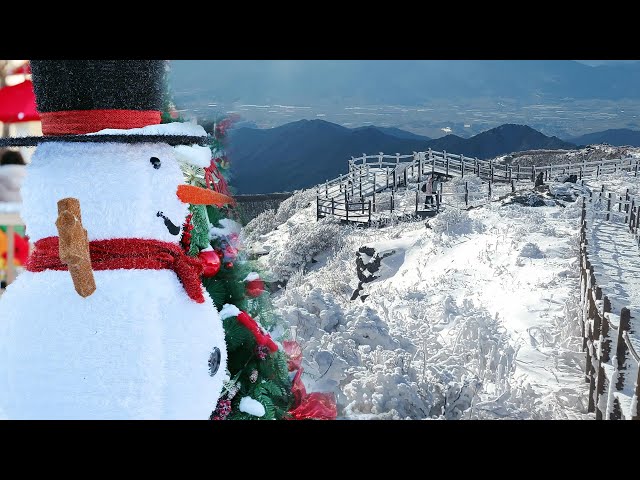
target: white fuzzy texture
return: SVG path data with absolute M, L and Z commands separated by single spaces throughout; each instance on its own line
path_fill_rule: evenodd
M 258 274 L 255 272 L 251 272 L 245 277 L 243 281 L 247 282 L 250 281 L 259 280 L 260 278 L 259 274 Z
M 186 145 L 179 145 L 174 147 L 176 154 L 178 160 L 185 163 L 204 168 L 209 167 L 211 163 L 212 153 L 210 148 L 197 145 L 188 146 Z
M 238 234 L 242 231 L 242 226 L 238 223 L 233 220 L 229 219 L 223 219 L 218 222 L 223 226 L 221 228 L 215 227 L 210 228 L 210 234 L 212 238 L 225 238 L 229 236 L 234 233 Z
M 202 126 L 195 124 L 183 122 L 171 122 L 173 123 L 163 124 L 151 125 L 140 128 L 126 129 L 104 129 L 97 132 L 90 133 L 86 135 L 174 135 L 197 136 L 207 136 L 206 132 Z
M 227 354 L 222 324 L 212 301 L 205 290 L 205 302 L 200 304 L 189 298 L 175 272 L 168 270 L 113 270 L 94 272 L 97 290 L 85 299 L 77 295 L 68 271 L 23 272 L 0 298 L 0 412 L 10 419 L 207 419 L 217 402 L 225 375 Z M 29 166 L 23 188 L 22 216 L 32 241 L 56 235 L 57 201 L 68 196 L 80 199 L 83 224 L 90 240 L 134 237 L 178 243 L 179 235 L 171 235 L 157 212 L 161 211 L 177 226 L 182 225 L 188 208 L 177 198 L 176 188 L 184 181 L 172 147 L 166 144 L 74 143 L 48 143 L 38 147 Z M 214 348 L 220 349 L 221 361 L 215 376 L 210 376 L 209 359 Z M 150 162 L 151 156 L 161 159 L 161 167 L 156 170 Z
M 47 271 L 36 273 L 24 272 L 7 288 L 0 303 L 0 407 L 10 419 L 207 419 L 213 409 L 222 388 L 226 362 L 226 349 L 222 326 L 212 301 L 205 291 L 205 303 L 199 304 L 190 299 L 173 271 L 114 270 L 94 272 L 97 289 L 90 297 L 82 298 L 75 292 L 69 272 Z M 209 376 L 208 361 L 214 346 L 221 350 L 222 362 L 215 376 Z
M 264 407 L 261 403 L 256 400 L 252 398 L 247 396 L 242 398 L 240 402 L 239 407 L 240 411 L 248 414 L 253 416 L 260 417 L 264 416 L 266 412 Z
M 219 313 L 221 320 L 225 320 L 226 318 L 233 317 L 237 317 L 241 312 L 235 305 L 229 304 L 225 304 Z
M 29 166 L 22 189 L 23 204 L 22 213 L 30 237 L 33 242 L 45 237 L 58 235 L 55 224 L 58 214 L 57 201 L 67 197 L 79 198 L 83 224 L 90 240 L 114 238 L 140 238 L 176 242 L 179 237 L 170 234 L 161 218 L 156 215 L 160 210 L 177 226 L 182 226 L 189 208 L 179 200 L 176 194 L 178 185 L 184 181 L 172 147 L 166 144 L 74 143 L 51 142 L 38 147 Z M 161 167 L 156 170 L 150 162 L 152 156 L 161 160 Z

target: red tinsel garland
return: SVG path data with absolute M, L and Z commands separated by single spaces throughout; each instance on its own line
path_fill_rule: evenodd
M 258 345 L 264 346 L 269 349 L 272 353 L 278 350 L 278 347 L 273 341 L 269 335 L 262 332 L 259 327 L 256 321 L 252 318 L 245 312 L 241 311 L 237 316 L 238 321 L 250 331 L 254 336 Z
M 174 271 L 182 283 L 188 296 L 199 304 L 205 301 L 202 289 L 201 278 L 203 267 L 199 259 L 187 256 L 177 244 L 155 240 L 149 240 L 134 238 L 120 238 L 118 239 L 98 240 L 90 241 L 89 245 L 92 269 L 96 271 L 103 270 L 128 269 L 150 269 L 155 270 L 170 269 Z M 33 272 L 40 272 L 46 270 L 68 270 L 67 266 L 60 261 L 59 254 L 59 237 L 48 237 L 35 242 L 35 249 L 26 264 L 26 270 Z
M 189 252 L 191 245 L 191 236 L 192 236 L 190 232 L 195 228 L 191 221 L 193 214 L 189 213 L 186 218 L 183 227 L 183 235 L 181 241 L 185 253 Z

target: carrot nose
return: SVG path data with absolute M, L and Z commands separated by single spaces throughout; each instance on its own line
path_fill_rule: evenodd
M 178 198 L 184 203 L 203 205 L 210 205 L 223 206 L 227 204 L 235 204 L 235 201 L 230 197 L 214 191 L 196 186 L 182 184 L 178 186 L 177 193 Z

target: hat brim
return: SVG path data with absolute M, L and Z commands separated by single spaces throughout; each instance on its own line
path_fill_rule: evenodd
M 9 147 L 25 147 L 36 146 L 42 143 L 52 142 L 105 143 L 164 143 L 172 146 L 181 145 L 194 145 L 207 146 L 209 143 L 209 136 L 174 135 L 152 134 L 148 135 L 142 134 L 104 134 L 102 135 L 73 135 L 39 136 L 12 137 L 0 138 L 0 148 Z

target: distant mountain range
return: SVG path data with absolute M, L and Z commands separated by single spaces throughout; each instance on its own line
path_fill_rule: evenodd
M 615 146 L 632 146 L 636 147 L 640 146 L 640 132 L 628 129 L 610 129 L 600 132 L 596 132 L 587 134 L 577 137 L 568 139 L 568 141 L 577 145 L 585 145 L 606 143 Z
M 549 137 L 527 126 L 508 124 L 486 131 L 467 139 L 452 135 L 436 139 L 431 139 L 400 130 L 375 127 L 364 127 L 352 129 L 321 120 L 301 120 L 270 129 L 238 128 L 231 131 L 229 152 L 233 167 L 233 186 L 242 194 L 278 192 L 306 188 L 347 172 L 347 159 L 366 153 L 370 155 L 382 152 L 387 154 L 406 153 L 431 149 L 485 159 L 516 151 L 536 149 L 573 149 L 576 145 L 553 137 Z
M 410 132 L 394 127 L 365 126 L 362 127 L 357 127 L 352 130 L 361 130 L 374 129 L 394 137 L 399 138 L 417 140 L 428 141 L 432 139 L 426 136 L 420 135 Z
M 569 60 L 355 60 L 217 60 L 213 61 L 191 60 L 172 61 L 171 82 L 177 100 L 199 97 L 212 101 L 255 103 L 259 104 L 296 102 L 303 105 L 337 104 L 342 105 L 421 105 L 436 99 L 505 98 L 536 103 L 546 99 L 601 99 L 614 100 L 640 98 L 640 63 L 606 64 L 592 66 Z

